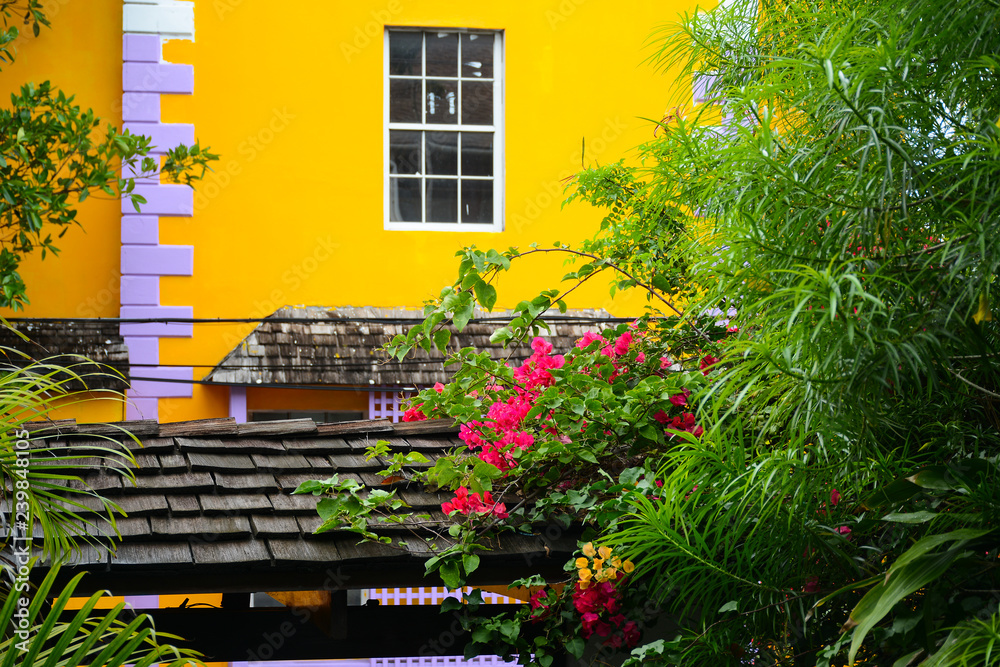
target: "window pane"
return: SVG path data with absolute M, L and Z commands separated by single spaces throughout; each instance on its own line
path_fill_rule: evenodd
M 417 174 L 420 170 L 420 147 L 421 133 L 417 131 L 390 131 L 390 174 Z
M 410 32 L 389 32 L 389 56 L 390 60 L 389 69 L 390 75 L 411 75 L 418 76 L 422 75 L 421 66 L 421 54 L 422 34 Z
M 462 132 L 461 135 L 462 175 L 493 176 L 493 134 L 489 132 Z
M 457 146 L 458 132 L 428 132 L 426 136 L 426 172 L 429 174 L 458 175 Z
M 471 34 L 466 34 L 461 36 L 462 58 L 462 77 L 493 78 L 493 35 Z
M 421 80 L 393 79 L 390 83 L 390 122 L 408 122 L 421 123 L 420 113 Z
M 428 79 L 426 83 L 426 123 L 457 124 L 457 81 L 433 80 Z
M 438 76 L 457 77 L 458 47 L 458 35 L 454 33 L 426 33 L 427 55 L 427 76 Z
M 462 180 L 462 222 L 483 223 L 493 223 L 493 181 Z
M 426 222 L 457 222 L 457 189 L 458 181 L 454 179 L 426 179 Z
M 421 222 L 421 194 L 420 189 L 421 179 L 415 178 L 391 178 L 390 183 L 390 220 L 404 222 Z
M 493 82 L 485 82 L 462 81 L 462 124 L 493 125 Z

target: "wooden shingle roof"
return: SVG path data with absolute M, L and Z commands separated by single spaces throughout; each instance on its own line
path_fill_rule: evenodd
M 404 333 L 424 317 L 420 311 L 383 308 L 360 308 L 284 307 L 262 322 L 207 375 L 205 380 L 213 383 L 245 385 L 264 384 L 368 386 L 430 386 L 437 382 L 447 382 L 454 370 L 443 368 L 441 352 L 416 350 L 403 362 L 387 358 L 380 348 L 395 335 Z M 569 311 L 561 316 L 557 311 L 545 319 L 552 329 L 545 336 L 557 350 L 569 350 L 584 333 L 608 326 L 615 322 L 606 311 Z M 504 320 L 504 314 L 478 314 L 460 334 L 453 329 L 449 350 L 472 346 L 498 356 L 512 353 L 490 342 L 489 337 Z M 512 361 L 518 362 L 531 353 L 527 348 L 513 352 Z
M 206 591 L 305 590 L 330 587 L 330 571 L 337 572 L 344 588 L 425 586 L 424 561 L 431 555 L 424 537 L 433 537 L 429 529 L 448 524 L 440 504 L 451 496 L 402 479 L 386 485 L 377 472 L 385 467 L 384 460 L 365 461 L 365 448 L 379 440 L 387 440 L 394 451 L 420 451 L 432 462 L 457 444 L 457 429 L 445 420 L 400 424 L 378 421 L 318 425 L 309 420 L 238 424 L 230 418 L 181 423 L 127 422 L 142 443 L 117 438 L 136 455 L 134 486 L 115 472 L 98 467 L 83 477 L 84 485 L 118 504 L 128 515 L 116 522 L 123 538 L 115 551 L 109 549 L 108 528 L 87 531 L 99 539 L 76 556 L 67 576 L 82 569 L 92 573 L 83 580 L 89 589 L 107 588 L 119 595 Z M 302 481 L 333 476 L 355 479 L 368 488 L 392 489 L 418 513 L 430 514 L 432 522 L 411 535 L 407 525 L 370 524 L 375 533 L 405 537 L 404 549 L 360 541 L 357 534 L 341 531 L 312 535 L 320 521 L 316 511 L 317 496 L 290 494 Z M 477 583 L 494 584 L 523 576 L 529 563 L 533 573 L 550 562 L 555 576 L 575 546 L 575 539 L 562 530 L 535 535 L 507 533 L 492 543 L 493 551 L 483 552 Z M 94 438 L 81 432 L 121 435 L 113 426 L 77 426 L 69 421 L 49 426 L 46 437 L 68 449 Z M 87 498 L 88 507 L 100 508 L 96 498 Z
M 8 325 L 28 338 L 26 341 L 9 328 L 0 325 L 0 355 L 4 364 L 24 368 L 32 358 L 70 368 L 81 380 L 71 379 L 63 386 L 69 391 L 109 389 L 119 391 L 125 391 L 129 376 L 128 351 L 117 322 L 108 322 L 97 319 L 56 321 L 50 320 L 17 319 L 8 321 Z M 70 377 L 64 374 L 56 377 Z

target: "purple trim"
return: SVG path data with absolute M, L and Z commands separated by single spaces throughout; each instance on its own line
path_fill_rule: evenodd
M 126 405 L 126 420 L 158 419 L 158 400 L 155 398 L 148 398 L 136 397 L 131 389 L 128 393 L 129 399 Z
M 159 363 L 159 339 L 155 337 L 129 337 L 124 339 L 129 353 L 129 362 L 132 364 L 155 365 Z
M 190 186 L 179 184 L 137 184 L 133 191 L 146 199 L 147 203 L 139 205 L 143 214 L 152 214 L 170 216 L 193 216 L 193 191 Z M 121 210 L 123 214 L 135 214 L 135 208 L 129 197 L 123 197 Z
M 189 367 L 132 367 L 129 372 L 133 378 L 131 385 L 134 395 L 142 397 L 191 397 L 193 393 L 193 386 L 190 382 L 193 378 L 193 369 Z M 136 380 L 135 377 L 175 380 L 183 380 L 188 382 L 173 382 L 165 383 L 152 380 Z
M 159 241 L 158 224 L 158 218 L 154 216 L 126 215 L 122 217 L 121 241 L 122 245 L 157 245 Z
M 192 65 L 184 64 L 160 63 L 136 63 L 124 62 L 123 67 L 123 92 L 152 92 L 159 93 L 192 94 L 194 90 L 194 74 Z
M 180 144 L 190 145 L 194 143 L 195 137 L 194 125 L 174 123 L 169 124 L 159 123 L 145 123 L 127 122 L 123 124 L 123 129 L 137 135 L 142 135 L 150 137 L 151 141 L 150 153 L 166 153 L 168 149 L 176 148 Z
M 160 101 L 160 94 L 154 93 L 125 92 L 123 96 L 122 115 L 124 121 L 159 122 L 161 110 Z
M 192 337 L 193 333 L 193 323 L 121 323 L 120 330 L 122 336 Z M 193 315 L 193 307 L 189 306 L 122 306 L 120 310 L 122 319 L 165 319 L 170 318 L 191 319 Z
M 134 246 L 122 246 L 121 265 L 123 275 L 160 275 L 189 276 L 193 274 L 193 246 L 165 245 L 150 246 L 145 244 Z
M 124 596 L 125 603 L 134 609 L 159 609 L 159 594 L 155 595 L 142 595 Z
M 158 175 L 143 174 L 137 166 L 123 169 L 123 176 L 136 178 L 134 193 L 147 199 L 138 215 L 129 196 L 122 196 L 121 257 L 121 317 L 134 319 L 191 318 L 194 310 L 189 306 L 159 306 L 159 277 L 164 276 L 190 276 L 193 272 L 193 246 L 159 245 L 158 216 L 189 216 L 193 214 L 193 191 L 189 186 L 160 183 Z M 123 131 L 149 136 L 153 147 L 150 152 L 154 158 L 179 144 L 193 144 L 195 127 L 189 124 L 167 124 L 161 122 L 160 93 L 194 93 L 194 66 L 162 62 L 162 35 L 130 33 L 123 35 L 122 50 L 122 109 Z M 189 323 L 124 323 L 119 327 L 128 347 L 132 378 L 153 378 L 133 381 L 128 395 L 132 403 L 126 408 L 126 419 L 159 419 L 159 397 L 191 397 L 194 385 L 187 383 L 161 382 L 156 380 L 192 380 L 193 368 L 159 367 L 159 338 L 164 337 L 189 337 L 193 335 L 193 325 Z M 158 596 L 141 596 L 144 606 L 158 607 Z M 129 7 L 126 3 L 125 20 L 128 25 Z
M 159 304 L 159 276 L 145 276 L 123 275 L 121 279 L 121 305 L 143 305 L 154 306 Z
M 234 418 L 237 423 L 245 423 L 247 420 L 247 396 L 246 387 L 238 386 L 230 386 L 229 391 L 229 416 Z
M 141 34 L 123 34 L 123 60 L 126 62 L 152 62 L 156 63 L 161 60 L 162 52 L 161 46 L 162 42 L 159 35 Z

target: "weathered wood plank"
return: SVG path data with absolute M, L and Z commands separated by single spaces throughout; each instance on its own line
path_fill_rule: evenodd
M 186 492 L 190 492 L 202 490 L 210 490 L 214 488 L 214 482 L 210 474 L 206 472 L 193 472 L 172 474 L 143 476 L 136 477 L 137 488 L 141 491 L 150 490 L 175 490 L 182 489 Z
M 189 543 L 165 542 L 156 542 L 154 543 L 129 543 L 120 545 L 112 559 L 112 565 L 129 567 L 137 566 L 190 565 L 193 561 Z
M 318 452 L 323 453 L 350 451 L 352 447 L 342 438 L 316 437 L 318 438 L 312 438 L 285 439 L 282 441 L 286 450 L 302 453 Z
M 249 422 L 238 425 L 238 435 L 255 435 L 259 436 L 276 435 L 307 434 L 318 433 L 316 422 L 309 418 L 303 419 L 280 420 L 257 422 Z
M 163 424 L 159 425 L 159 435 L 166 437 L 180 436 L 191 437 L 214 435 L 238 435 L 238 425 L 233 417 L 225 418 L 215 418 Z
M 199 495 L 199 501 L 205 512 L 214 512 L 218 511 L 248 513 L 252 511 L 272 510 L 273 506 L 266 495 L 262 494 L 216 495 Z
M 100 435 L 121 438 L 128 438 L 128 433 L 139 437 L 156 436 L 159 431 L 159 423 L 155 420 L 135 420 L 131 421 L 78 425 L 78 430 L 93 435 Z
M 453 419 L 448 418 L 446 419 L 431 419 L 414 422 L 407 422 L 394 424 L 393 431 L 395 434 L 404 436 L 426 434 L 457 434 L 459 431 L 459 426 L 455 424 Z
M 360 433 L 379 433 L 390 432 L 394 429 L 392 422 L 388 420 L 366 420 L 364 421 L 341 422 L 328 424 L 319 424 L 317 428 L 320 435 L 338 435 Z
M 248 455 L 234 453 L 230 454 L 195 452 L 186 452 L 186 457 L 190 461 L 192 470 L 197 471 L 232 472 L 238 472 L 251 471 L 255 469 L 254 463 Z
M 217 472 L 212 474 L 216 484 L 217 490 L 222 491 L 242 492 L 247 491 L 265 491 L 276 490 L 280 488 L 273 475 L 263 473 L 243 474 L 226 474 Z
M 159 455 L 160 470 L 164 473 L 169 473 L 184 472 L 188 471 L 188 462 L 182 455 L 173 453 L 169 454 L 163 454 Z
M 269 494 L 268 498 L 275 511 L 282 513 L 315 513 L 319 497 L 311 494 L 298 495 L 280 494 Z
M 298 470 L 306 470 L 310 469 L 309 462 L 300 454 L 293 453 L 279 454 L 259 454 L 255 453 L 250 456 L 257 468 L 263 471 L 267 471 L 280 472 Z
M 178 495 L 176 496 L 168 496 L 167 499 L 172 514 L 176 515 L 193 513 L 197 513 L 201 511 L 200 505 L 196 496 L 192 495 Z
M 151 525 L 153 534 L 160 536 L 186 536 L 197 535 L 203 538 L 224 539 L 246 538 L 251 536 L 249 520 L 245 517 L 239 516 L 218 516 L 214 517 L 196 516 L 188 517 L 151 517 Z
M 173 438 L 159 437 L 155 438 L 148 438 L 144 439 L 139 443 L 128 439 L 122 442 L 127 447 L 134 453 L 141 452 L 159 454 L 168 454 L 174 452 L 175 448 Z
M 252 564 L 265 564 L 270 562 L 271 556 L 263 542 L 256 540 L 241 540 L 232 542 L 197 542 L 191 545 L 196 564 L 225 564 L 236 563 L 245 565 Z
M 275 561 L 284 563 L 291 562 L 309 563 L 320 562 L 335 562 L 343 559 L 336 545 L 332 542 L 306 541 L 302 539 L 292 539 L 270 538 L 265 541 L 270 552 Z
M 254 515 L 249 518 L 255 534 L 259 537 L 298 536 L 300 533 L 300 528 L 294 517 L 290 516 Z

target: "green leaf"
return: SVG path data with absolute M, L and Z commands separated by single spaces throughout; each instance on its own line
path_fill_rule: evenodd
M 438 571 L 446 587 L 453 590 L 461 587 L 463 583 L 460 570 L 459 563 L 452 560 L 442 564 Z
M 452 597 L 448 597 L 443 600 L 441 607 L 441 612 L 443 613 L 451 611 L 456 611 L 462 609 L 463 605 L 460 599 Z
M 873 627 L 892 611 L 893 607 L 904 598 L 941 577 L 958 557 L 966 553 L 963 548 L 968 542 L 989 533 L 993 529 L 962 529 L 943 534 L 929 536 L 921 539 L 897 559 L 888 571 L 884 580 L 869 590 L 852 611 L 844 630 L 854 629 L 849 655 L 849 661 L 851 665 L 864 639 Z M 945 551 L 932 551 L 950 542 L 955 543 Z
M 730 601 L 723 605 L 718 611 L 719 613 L 723 613 L 731 611 L 738 611 L 738 601 Z
M 447 352 L 447 346 L 451 338 L 451 330 L 442 328 L 436 331 L 433 336 L 435 347 L 442 352 Z
M 480 557 L 475 554 L 463 554 L 463 565 L 466 576 L 470 575 L 479 567 L 480 561 Z
M 909 513 L 891 513 L 883 517 L 883 520 L 893 522 L 915 524 L 927 522 L 939 515 L 937 513 L 926 511 L 920 511 Z

